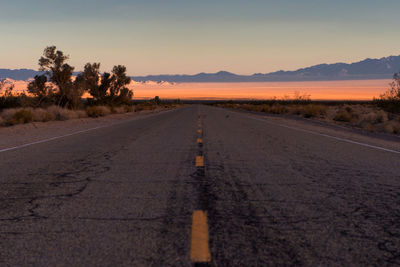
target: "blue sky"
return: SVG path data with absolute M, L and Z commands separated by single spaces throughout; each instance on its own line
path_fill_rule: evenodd
M 87 62 L 101 62 L 103 71 L 109 70 L 114 64 L 125 64 L 132 75 L 169 73 L 186 73 L 211 72 L 225 70 L 241 74 L 276 71 L 282 69 L 289 70 L 320 63 L 351 62 L 370 57 L 380 57 L 400 54 L 400 35 L 398 31 L 398 10 L 400 10 L 400 1 L 378 1 L 366 0 L 348 1 L 338 0 L 334 1 L 318 0 L 243 1 L 235 0 L 172 1 L 82 0 L 15 0 L 0 2 L 0 29 L 1 35 L 0 68 L 37 68 L 37 61 L 46 45 L 55 45 L 71 56 L 70 62 L 78 71 Z

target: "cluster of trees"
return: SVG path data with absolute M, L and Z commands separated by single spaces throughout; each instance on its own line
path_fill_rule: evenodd
M 6 108 L 12 108 L 21 106 L 27 103 L 28 98 L 25 94 L 15 95 L 13 92 L 14 88 L 14 84 L 10 84 L 4 79 L 0 81 L 0 111 Z
M 70 58 L 54 46 L 50 46 L 44 49 L 43 55 L 39 60 L 39 70 L 44 71 L 45 74 L 35 76 L 33 81 L 28 84 L 28 92 L 37 98 L 39 105 L 51 102 L 53 104 L 68 108 L 75 109 L 79 107 L 81 103 L 81 98 L 86 91 L 93 97 L 88 101 L 92 104 L 117 106 L 124 104 L 130 104 L 134 93 L 127 87 L 131 81 L 126 72 L 126 67 L 121 65 L 114 66 L 111 73 L 100 73 L 100 63 L 87 63 L 84 68 L 83 72 L 79 73 L 74 80 L 73 77 L 74 68 L 65 62 Z
M 395 113 L 400 113 L 400 71 L 399 73 L 395 73 L 393 77 L 393 80 L 390 84 L 390 89 L 385 92 L 385 93 L 381 95 L 379 99 L 374 99 L 374 101 L 377 105 L 378 106 L 386 110 L 387 111 Z

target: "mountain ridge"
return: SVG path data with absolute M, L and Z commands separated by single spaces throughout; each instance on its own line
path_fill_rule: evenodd
M 374 79 L 388 79 L 392 78 L 393 74 L 400 71 L 400 55 L 398 56 L 392 56 L 375 59 L 368 58 L 358 62 L 350 63 L 319 64 L 292 71 L 287 71 L 281 70 L 269 73 L 255 73 L 251 75 L 240 75 L 226 71 L 221 71 L 214 73 L 208 73 L 202 72 L 194 75 L 178 74 L 173 75 L 169 74 L 161 75 L 131 76 L 132 79 L 139 82 L 154 81 L 158 82 L 163 81 L 175 83 L 176 82 L 257 82 L 280 81 L 296 81 L 351 80 Z M 0 69 L 0 79 L 8 78 L 16 80 L 27 80 L 44 72 L 37 71 L 30 69 Z

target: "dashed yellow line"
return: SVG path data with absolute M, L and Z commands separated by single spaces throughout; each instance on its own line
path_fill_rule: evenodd
M 197 210 L 193 212 L 192 221 L 191 244 L 190 257 L 192 262 L 199 263 L 206 263 L 211 261 L 211 256 L 209 248 L 209 238 L 207 220 L 207 215 L 205 211 Z
M 197 140 L 197 144 L 198 142 L 199 144 L 203 143 L 203 142 L 202 138 L 198 138 Z
M 198 128 L 197 133 L 201 134 L 203 132 L 201 131 L 203 130 L 199 129 Z
M 204 167 L 204 160 L 203 156 L 196 156 L 196 167 Z

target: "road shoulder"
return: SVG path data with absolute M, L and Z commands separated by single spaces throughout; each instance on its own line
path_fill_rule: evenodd
M 288 115 L 276 115 L 259 112 L 253 112 L 235 109 L 225 109 L 231 112 L 240 113 L 251 118 L 259 120 L 263 120 L 267 123 L 270 123 L 279 126 L 287 127 L 295 131 L 304 131 L 321 135 L 327 135 L 341 139 L 345 139 L 350 141 L 364 143 L 368 145 L 381 147 L 387 149 L 398 151 L 400 151 L 400 136 L 382 133 L 374 133 L 351 127 L 347 127 L 322 121 L 304 118 Z
M 0 127 L 0 150 L 37 142 L 44 140 L 56 138 L 62 136 L 72 135 L 76 133 L 88 131 L 130 121 L 140 119 L 142 118 L 171 110 L 169 109 L 160 108 L 160 109 L 146 111 L 125 113 L 126 114 L 115 114 L 103 117 L 95 118 L 82 118 L 63 121 L 37 122 L 17 125 L 9 127 Z

